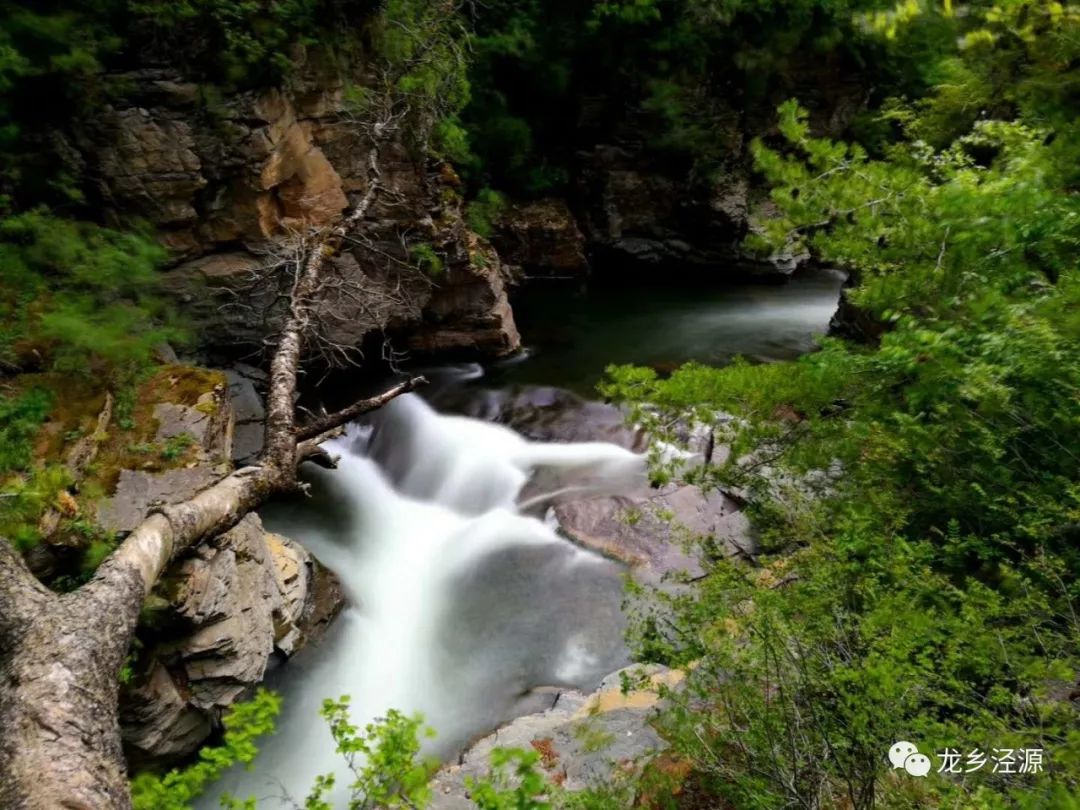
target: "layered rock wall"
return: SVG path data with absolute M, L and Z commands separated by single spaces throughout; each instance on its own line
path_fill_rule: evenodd
M 344 96 L 344 81 L 364 81 L 362 65 L 350 71 L 316 53 L 300 57 L 291 79 L 280 86 L 222 96 L 214 87 L 192 83 L 173 70 L 142 70 L 112 77 L 113 99 L 94 120 L 79 122 L 72 140 L 84 173 L 107 218 L 117 221 L 147 220 L 173 257 L 164 284 L 181 305 L 203 347 L 239 353 L 260 348 L 276 322 L 279 287 L 261 271 L 296 233 L 331 225 L 366 188 L 369 141 L 351 118 Z M 463 225 L 457 179 L 452 170 L 411 154 L 400 144 L 384 149 L 380 181 L 385 190 L 356 239 L 333 263 L 334 272 L 350 281 L 349 291 L 329 296 L 323 313 L 329 339 L 339 345 L 358 348 L 375 334 L 385 333 L 403 349 L 432 350 L 447 348 L 496 356 L 516 349 L 519 342 L 506 296 L 507 275 L 494 252 Z M 424 273 L 410 254 L 410 246 L 422 243 L 439 253 L 442 268 Z

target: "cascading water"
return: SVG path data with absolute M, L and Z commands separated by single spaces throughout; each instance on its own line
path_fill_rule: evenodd
M 644 459 L 615 445 L 602 443 L 546 444 L 529 442 L 507 428 L 464 417 L 439 415 L 417 396 L 407 395 L 390 404 L 369 423 L 326 445 L 340 459 L 337 471 L 312 470 L 312 500 L 266 509 L 266 525 L 301 541 L 342 579 L 350 604 L 321 646 L 292 661 L 271 684 L 284 691 L 285 707 L 276 736 L 264 742 L 254 772 L 233 771 L 209 793 L 202 807 L 214 807 L 221 790 L 268 799 L 284 793 L 302 800 L 317 774 L 343 769 L 318 710 L 323 698 L 351 695 L 353 721 L 361 725 L 391 708 L 421 713 L 438 734 L 433 752 L 443 756 L 526 708 L 528 690 L 541 685 L 588 687 L 627 661 L 622 639 L 621 572 L 616 564 L 566 543 L 545 521 L 522 514 L 515 504 L 522 489 L 538 471 L 557 484 L 560 474 L 572 474 L 576 487 L 615 491 L 641 484 Z

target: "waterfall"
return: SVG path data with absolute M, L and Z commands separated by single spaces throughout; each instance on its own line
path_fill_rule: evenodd
M 528 482 L 532 501 L 545 500 L 537 485 L 593 491 L 618 491 L 643 481 L 645 460 L 627 450 L 607 443 L 545 444 L 528 441 L 507 428 L 471 418 L 439 414 L 416 395 L 406 395 L 325 448 L 340 459 L 337 471 L 311 469 L 312 500 L 265 509 L 267 525 L 302 542 L 340 577 L 350 604 L 318 648 L 307 650 L 274 676 L 287 701 L 275 737 L 265 741 L 253 772 L 233 771 L 211 791 L 200 806 L 211 809 L 222 790 L 265 800 L 286 793 L 301 802 L 317 774 L 336 771 L 341 789 L 349 783 L 318 710 L 323 698 L 351 695 L 354 723 L 361 726 L 391 708 L 422 713 L 438 735 L 431 751 L 443 756 L 528 707 L 527 691 L 543 684 L 586 688 L 627 661 L 622 639 L 621 573 L 617 565 L 565 542 L 551 524 L 522 513 L 517 502 Z

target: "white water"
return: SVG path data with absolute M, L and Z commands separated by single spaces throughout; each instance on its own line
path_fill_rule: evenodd
M 204 800 L 200 807 L 213 808 L 221 790 L 267 800 L 286 793 L 301 801 L 317 774 L 339 770 L 339 785 L 348 784 L 318 709 L 323 698 L 351 694 L 354 722 L 360 726 L 391 708 L 421 713 L 439 733 L 433 751 L 443 756 L 516 714 L 527 691 L 541 685 L 589 686 L 623 663 L 620 570 L 612 563 L 568 544 L 547 523 L 519 513 L 516 502 L 523 487 L 537 471 L 557 479 L 559 472 L 572 471 L 577 486 L 616 491 L 638 484 L 645 472 L 643 459 L 621 448 L 605 443 L 541 444 L 528 442 L 507 428 L 463 417 L 439 415 L 417 397 L 409 394 L 385 408 L 371 425 L 352 428 L 346 438 L 329 443 L 327 449 L 340 456 L 339 470 L 312 472 L 314 499 L 266 510 L 266 524 L 302 542 L 340 577 L 351 602 L 320 647 L 305 652 L 278 673 L 277 684 L 287 699 L 277 735 L 264 743 L 254 772 L 231 772 Z

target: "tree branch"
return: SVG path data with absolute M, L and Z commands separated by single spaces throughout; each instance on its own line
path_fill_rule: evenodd
M 400 395 L 410 392 L 427 383 L 426 377 L 418 376 L 401 383 L 374 397 L 357 401 L 348 407 L 334 413 L 323 416 L 296 431 L 296 439 L 301 442 L 315 439 L 327 432 L 350 422 L 362 415 L 378 409 Z

